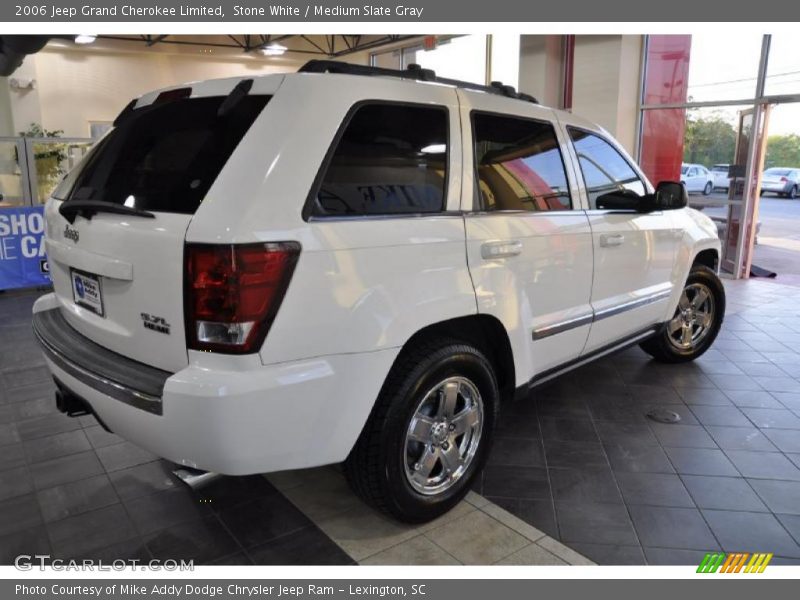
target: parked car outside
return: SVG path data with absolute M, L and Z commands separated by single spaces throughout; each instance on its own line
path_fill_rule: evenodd
M 714 164 L 711 170 L 713 177 L 713 188 L 727 191 L 730 187 L 729 164 Z
M 781 197 L 785 197 L 793 199 L 797 198 L 800 191 L 800 169 L 794 168 L 773 167 L 765 170 L 762 176 L 761 189 L 762 194 L 766 192 L 774 193 Z
M 352 488 L 370 504 L 405 522 L 429 521 L 458 504 L 487 459 L 498 414 L 512 401 L 528 401 L 531 389 L 596 358 L 636 343 L 660 362 L 674 363 L 695 360 L 714 343 L 725 313 L 725 293 L 716 272 L 721 246 L 713 221 L 686 206 L 686 188 L 676 182 L 651 183 L 621 146 L 601 127 L 570 113 L 545 107 L 509 88 L 443 80 L 428 70 L 391 71 L 313 60 L 296 73 L 199 82 L 150 93 L 131 102 L 110 131 L 63 181 L 46 205 L 47 245 L 54 291 L 36 301 L 32 323 L 57 386 L 57 406 L 72 416 L 90 413 L 115 434 L 178 464 L 214 473 L 244 475 L 341 463 Z
M 688 193 L 701 193 L 704 195 L 710 195 L 713 190 L 714 184 L 714 176 L 706 167 L 696 164 L 682 164 L 681 169 L 680 181 L 685 185 Z

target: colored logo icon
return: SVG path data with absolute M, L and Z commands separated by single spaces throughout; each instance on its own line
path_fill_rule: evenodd
M 77 293 L 80 298 L 84 298 L 85 294 L 85 291 L 84 286 L 82 281 L 80 277 L 75 277 L 75 288 Z
M 773 553 L 723 553 L 707 553 L 701 562 L 697 569 L 696 573 L 763 573 L 769 563 L 773 557 Z

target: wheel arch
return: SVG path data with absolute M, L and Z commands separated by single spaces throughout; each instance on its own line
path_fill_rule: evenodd
M 693 259 L 692 266 L 701 265 L 708 267 L 716 272 L 719 266 L 719 251 L 715 248 L 708 248 L 698 252 Z
M 458 340 L 474 345 L 483 352 L 494 368 L 502 401 L 512 397 L 515 387 L 515 369 L 513 351 L 508 334 L 504 326 L 496 317 L 486 314 L 474 314 L 454 318 L 427 325 L 414 333 L 403 346 L 396 361 L 407 351 L 423 341 L 438 337 Z

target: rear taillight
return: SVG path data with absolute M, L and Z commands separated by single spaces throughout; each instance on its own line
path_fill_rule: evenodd
M 187 345 L 189 349 L 238 354 L 258 352 L 282 302 L 300 252 L 300 244 L 296 242 L 271 242 L 241 245 L 186 244 L 186 307 L 185 313 L 186 323 Z
M 787 183 L 789 180 L 784 176 L 783 175 L 780 179 L 781 182 L 783 183 Z

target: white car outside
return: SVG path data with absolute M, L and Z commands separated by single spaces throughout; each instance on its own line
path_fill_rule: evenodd
M 800 195 L 800 169 L 794 168 L 788 168 L 775 167 L 765 170 L 762 176 L 761 187 L 762 193 L 767 192 L 774 193 L 780 196 L 795 199 Z
M 727 191 L 730 186 L 730 182 L 729 171 L 730 165 L 726 164 L 714 164 L 711 170 L 713 177 L 713 185 L 714 189 L 722 189 Z
M 666 182 L 656 191 L 628 154 L 600 127 L 569 113 L 550 109 L 508 88 L 489 88 L 438 79 L 428 71 L 395 72 L 313 61 L 299 73 L 199 82 L 146 94 L 129 104 L 111 131 L 65 179 L 46 205 L 47 245 L 54 290 L 34 304 L 34 327 L 57 385 L 59 406 L 70 415 L 91 412 L 112 432 L 178 464 L 222 474 L 243 475 L 344 462 L 348 480 L 364 499 L 402 521 L 428 521 L 461 500 L 486 459 L 498 410 L 539 384 L 635 342 L 661 361 L 693 360 L 711 346 L 722 321 L 726 296 L 715 272 L 721 246 L 712 220 L 688 207 L 682 185 Z
M 684 184 L 688 193 L 701 193 L 708 196 L 713 190 L 714 186 L 714 176 L 705 166 L 694 164 L 683 164 L 681 167 L 680 181 Z

